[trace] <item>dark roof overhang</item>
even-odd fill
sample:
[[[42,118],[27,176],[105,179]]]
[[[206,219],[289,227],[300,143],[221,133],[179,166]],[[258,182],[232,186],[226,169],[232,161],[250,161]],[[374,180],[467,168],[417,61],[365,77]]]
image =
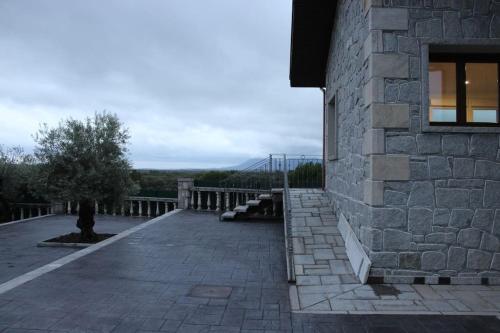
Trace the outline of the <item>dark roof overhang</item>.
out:
[[[330,44],[331,35],[334,19],[337,0],[293,0],[292,17],[291,44],[290,67],[290,83],[292,87],[325,87],[326,68]]]

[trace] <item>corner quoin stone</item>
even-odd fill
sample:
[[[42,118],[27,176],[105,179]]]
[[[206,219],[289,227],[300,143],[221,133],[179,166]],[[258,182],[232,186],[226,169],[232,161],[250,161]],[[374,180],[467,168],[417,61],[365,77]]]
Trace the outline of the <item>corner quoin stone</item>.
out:
[[[370,169],[371,179],[376,180],[410,180],[410,174],[409,155],[372,155],[370,158]]]
[[[365,180],[364,185],[364,201],[366,204],[376,206],[383,205],[384,201],[384,185],[383,181],[377,181]]]
[[[408,79],[409,75],[409,55],[393,54],[379,54],[375,53],[371,54],[368,60],[369,68],[368,70],[369,74],[369,78],[375,77],[386,78],[393,78]]]
[[[363,155],[379,154],[383,154],[385,151],[385,137],[383,129],[370,129],[365,132],[363,139],[363,143],[362,150]]]
[[[408,9],[402,8],[388,8],[372,7],[368,14],[368,20],[369,30],[408,30]]]

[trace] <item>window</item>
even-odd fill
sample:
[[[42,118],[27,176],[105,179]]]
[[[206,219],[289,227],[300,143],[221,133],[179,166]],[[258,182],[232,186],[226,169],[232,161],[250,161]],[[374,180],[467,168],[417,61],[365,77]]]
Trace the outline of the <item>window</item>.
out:
[[[333,98],[328,105],[327,120],[326,118],[327,126],[327,152],[328,160],[333,160],[337,159],[337,114],[335,104],[335,98]]]
[[[430,55],[429,70],[429,119],[431,125],[462,126],[499,126],[500,87],[499,83],[500,71],[500,55],[473,55],[457,54],[453,55],[441,54]]]

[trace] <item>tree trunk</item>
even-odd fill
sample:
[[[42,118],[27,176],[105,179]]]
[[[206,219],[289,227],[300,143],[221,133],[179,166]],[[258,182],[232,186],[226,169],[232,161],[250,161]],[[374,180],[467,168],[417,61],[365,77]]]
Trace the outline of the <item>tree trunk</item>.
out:
[[[96,240],[97,236],[94,231],[93,228],[95,224],[94,217],[94,208],[90,200],[82,200],[80,202],[79,213],[79,217],[77,223],[77,227],[81,230],[80,237],[81,242],[90,242]]]

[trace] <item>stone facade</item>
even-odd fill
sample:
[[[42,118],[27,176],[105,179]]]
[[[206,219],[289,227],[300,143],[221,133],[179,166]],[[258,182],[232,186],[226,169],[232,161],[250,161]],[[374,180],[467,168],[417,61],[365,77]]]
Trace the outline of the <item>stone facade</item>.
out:
[[[487,48],[500,50],[500,0],[343,0],[338,2],[327,71],[327,101],[335,99],[338,128],[338,160],[328,161],[327,188],[336,212],[345,216],[372,260],[371,276],[426,276],[431,275],[469,277],[500,276],[500,140],[498,128],[472,128],[430,127],[428,123],[428,92],[427,71],[429,50],[436,46]]]

